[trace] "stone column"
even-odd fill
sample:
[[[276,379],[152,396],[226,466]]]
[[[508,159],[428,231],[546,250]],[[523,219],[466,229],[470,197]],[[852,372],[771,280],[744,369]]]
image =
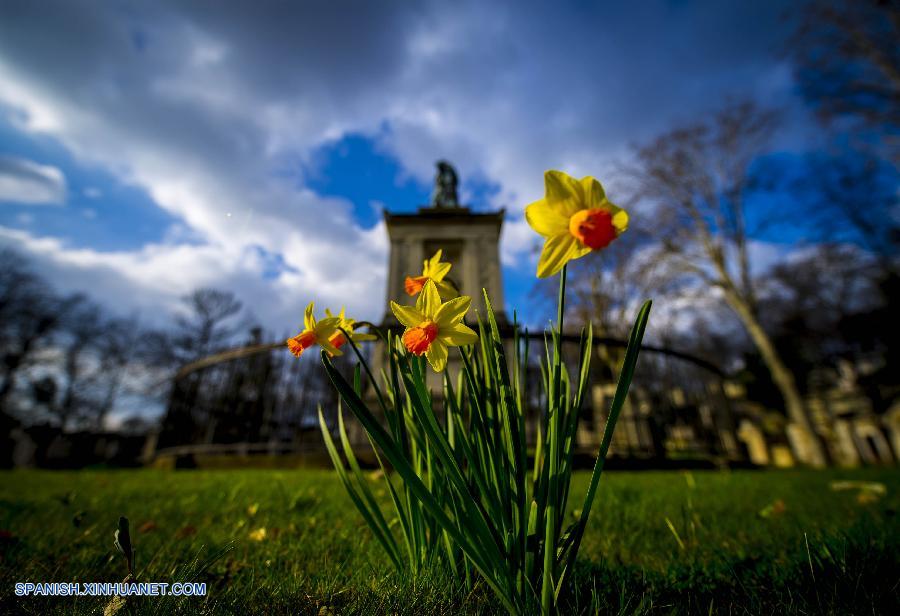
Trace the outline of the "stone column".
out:
[[[401,279],[400,291],[405,294],[403,283],[406,276],[416,276],[421,274],[424,260],[433,256],[425,254],[424,238],[420,235],[416,234],[408,237],[406,241],[407,246],[406,253],[406,261],[403,273]]]
[[[479,266],[479,294],[482,288],[488,289],[491,302],[495,312],[500,313],[504,310],[504,301],[497,243],[488,237],[481,237],[478,242]]]
[[[460,266],[462,270],[462,275],[460,283],[462,287],[461,292],[472,297],[472,308],[477,311],[480,316],[483,320],[487,320],[484,303],[479,286],[479,273],[478,240],[470,237],[463,239],[460,255]]]
[[[386,301],[388,302],[392,300],[396,301],[398,297],[397,293],[402,289],[403,281],[403,276],[402,272],[404,253],[405,249],[404,242],[398,239],[392,239],[390,243],[390,250],[388,270],[389,270]],[[391,305],[386,302],[386,306]]]

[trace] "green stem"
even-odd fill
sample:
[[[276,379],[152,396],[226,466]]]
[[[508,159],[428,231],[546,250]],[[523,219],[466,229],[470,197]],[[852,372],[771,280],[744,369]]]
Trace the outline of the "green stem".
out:
[[[555,400],[549,400],[548,410],[552,415],[548,418],[549,456],[547,503],[545,524],[543,577],[541,587],[541,601],[542,613],[546,615],[551,614],[554,606],[554,586],[553,577],[556,559],[557,530],[559,496],[558,475],[559,460],[561,403],[563,398],[561,389],[562,335],[564,320],[565,290],[567,268],[564,266],[560,275],[557,321],[558,327],[552,378],[554,383]]]
[[[558,330],[561,336],[563,330],[564,318],[565,293],[567,270],[567,265],[564,265],[560,275],[560,283],[558,301],[558,315],[557,313]],[[557,344],[557,356],[561,354],[562,343],[560,338]]]

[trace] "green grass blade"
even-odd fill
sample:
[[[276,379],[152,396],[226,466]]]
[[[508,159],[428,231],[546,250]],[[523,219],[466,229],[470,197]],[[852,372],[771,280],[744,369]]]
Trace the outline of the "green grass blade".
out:
[[[471,562],[482,575],[485,581],[496,593],[499,600],[511,614],[517,613],[515,599],[495,576],[495,569],[490,564],[496,561],[484,553],[483,546],[475,542],[452,520],[429,491],[391,437],[383,428],[333,364],[327,353],[323,352],[322,357],[326,372],[339,394],[379,447],[415,497],[436,521],[466,553]]]
[[[648,320],[652,302],[648,300],[642,305],[631,331],[622,368],[607,421],[588,489],[577,525],[573,532],[573,539],[558,583],[557,594],[561,588],[567,574],[571,569],[575,560],[597,490],[615,426],[627,396],[634,373],[641,344]]]
[[[374,535],[398,570],[402,572],[404,568],[397,545],[385,524],[380,524],[375,514],[367,505],[350,479],[332,439],[320,406],[318,413],[320,426],[327,451],[342,483],[355,505],[372,531]],[[380,511],[376,509],[380,517]]]

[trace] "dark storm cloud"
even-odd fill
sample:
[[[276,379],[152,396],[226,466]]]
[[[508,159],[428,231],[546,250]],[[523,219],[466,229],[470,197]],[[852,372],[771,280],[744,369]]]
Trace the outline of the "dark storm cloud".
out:
[[[356,293],[360,310],[377,312],[384,268],[347,270],[347,262],[384,263],[386,246],[380,227],[365,233],[352,218],[348,202],[323,198],[303,188],[303,162],[314,149],[349,132],[371,136],[379,148],[396,156],[405,171],[428,180],[434,159],[446,157],[458,163],[464,176],[477,176],[501,187],[492,205],[509,205],[513,214],[505,241],[508,260],[516,257],[529,241],[518,213],[526,199],[538,196],[543,169],[560,166],[574,172],[600,172],[633,141],[644,139],[675,122],[702,114],[730,95],[755,94],[778,104],[791,104],[790,70],[776,59],[787,29],[778,3],[652,2],[621,4],[502,3],[192,2],[105,3],[68,1],[55,3],[7,2],[0,5],[0,101],[24,119],[23,130],[56,138],[85,164],[98,164],[141,188],[206,242],[195,256],[201,266],[173,273],[171,256],[185,246],[158,247],[130,254],[73,254],[57,244],[44,255],[71,266],[113,268],[133,284],[162,286],[161,279],[180,291],[193,284],[214,284],[216,276],[243,288],[255,273],[245,254],[261,245],[289,266],[271,283],[274,319],[294,311],[301,300],[313,295],[335,301]]]

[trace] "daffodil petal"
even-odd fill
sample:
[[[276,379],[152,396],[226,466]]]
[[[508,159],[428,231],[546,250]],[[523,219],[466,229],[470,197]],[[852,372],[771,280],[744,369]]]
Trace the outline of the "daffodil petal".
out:
[[[439,329],[452,325],[461,321],[470,307],[471,299],[469,296],[461,296],[440,305],[435,314],[433,319],[437,324]]]
[[[533,230],[546,237],[557,235],[568,231],[569,219],[558,210],[551,207],[544,198],[527,206],[525,210],[526,220]]]
[[[314,302],[310,302],[305,310],[304,317],[304,329],[311,330],[315,329],[314,306]]]
[[[437,263],[429,266],[423,274],[436,281],[441,281],[449,272],[452,266],[450,263]]]
[[[622,211],[622,208],[605,199],[598,205],[593,207],[596,208],[603,209],[607,211],[612,215],[614,215],[620,211]]]
[[[614,212],[612,218],[612,222],[618,233],[620,234],[627,230],[628,227],[629,217],[626,211],[617,207],[618,211]]]
[[[572,215],[578,211],[585,208],[585,201],[582,186],[576,179],[563,172],[555,170],[545,171],[545,198],[549,206],[555,209],[568,219]]]
[[[446,366],[448,357],[448,348],[439,338],[432,341],[425,353],[426,357],[428,361],[436,372],[442,372]]]
[[[322,339],[317,341],[321,348],[333,356],[339,356],[344,355],[342,351],[333,345],[326,339]]]
[[[438,340],[447,345],[454,346],[463,346],[476,343],[478,339],[477,333],[469,327],[462,323],[456,323],[449,327],[439,327]]]
[[[416,299],[416,308],[421,314],[425,315],[425,307],[426,301],[424,293],[425,284],[431,281],[427,279],[420,290]]]
[[[317,339],[323,338],[326,339],[336,333],[340,325],[339,319],[335,318],[326,318],[317,322],[314,330]]]
[[[544,173],[546,199],[551,206],[557,202],[581,195],[581,188],[577,180],[571,176],[561,171],[555,170],[549,170]]]
[[[434,281],[428,280],[422,290],[417,300],[416,308],[424,315],[426,319],[432,319],[433,321],[434,316],[441,304],[441,300]]]
[[[453,285],[445,281],[435,281],[436,286],[439,294],[442,300],[449,300],[457,297],[459,294]]]
[[[578,242],[571,234],[566,233],[548,238],[544,245],[539,261],[537,271],[537,277],[542,278],[551,276],[559,272],[568,261],[576,257],[578,251]]]
[[[586,208],[594,208],[598,207],[606,201],[606,197],[605,192],[600,182],[593,177],[587,176],[580,180],[581,187],[584,195]]]
[[[416,327],[422,323],[425,319],[425,316],[416,307],[408,306],[403,306],[391,301],[390,303],[392,312],[401,324],[402,324],[406,327]]]
[[[351,339],[356,342],[376,340],[378,337],[373,334],[369,334],[353,333],[351,335]]]

